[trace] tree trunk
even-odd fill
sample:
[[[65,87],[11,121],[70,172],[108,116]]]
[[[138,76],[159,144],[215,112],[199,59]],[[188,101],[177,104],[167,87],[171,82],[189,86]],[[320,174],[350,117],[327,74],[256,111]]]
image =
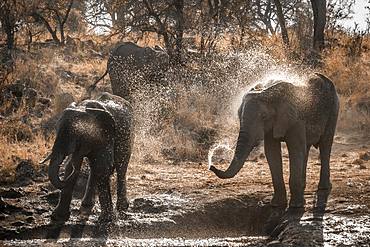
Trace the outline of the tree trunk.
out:
[[[181,57],[183,41],[184,27],[184,18],[183,14],[184,6],[184,0],[177,0],[179,1],[175,1],[175,5],[177,18],[176,37],[175,46],[175,63],[181,63]]]
[[[324,47],[324,33],[326,22],[326,0],[311,0],[311,2],[313,13],[314,24],[313,45],[313,49],[317,52],[319,53]]]
[[[8,50],[12,50],[14,47],[14,39],[15,41],[14,32],[14,28],[10,26],[6,26],[4,27],[6,34],[7,38],[6,42],[7,44],[7,48]]]
[[[279,0],[274,0],[275,5],[276,7],[276,11],[278,19],[279,25],[280,25],[282,38],[285,45],[286,46],[288,47],[289,45],[289,39],[287,30],[285,20],[283,13],[281,4]]]
[[[60,44],[60,41],[58,37],[57,36],[57,31],[53,29],[49,23],[40,13],[36,12],[35,12],[31,14],[33,15],[32,16],[36,22],[40,21],[44,24],[46,28],[49,32],[51,35],[53,40],[58,44]]]

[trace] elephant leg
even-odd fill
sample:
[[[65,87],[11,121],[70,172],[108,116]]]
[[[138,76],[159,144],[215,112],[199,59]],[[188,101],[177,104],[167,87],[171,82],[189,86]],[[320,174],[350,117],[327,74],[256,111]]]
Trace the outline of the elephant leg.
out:
[[[307,165],[309,154],[310,146],[307,146],[306,151],[306,152],[303,165],[303,171],[302,175],[303,187],[303,191],[305,190],[306,186],[306,175]]]
[[[287,140],[286,141],[288,149],[289,155],[289,163],[290,171],[289,184],[291,196],[289,207],[296,208],[303,207],[305,203],[304,198],[304,183],[303,179],[306,155],[307,153],[306,149],[307,149],[306,143],[305,132],[305,128],[298,125],[292,128],[292,129],[287,136]]]
[[[126,178],[126,174],[129,161],[130,157],[125,157],[122,162],[123,163],[116,164],[117,178],[117,200],[116,207],[119,214],[121,214],[125,211],[126,211],[129,205],[128,198],[127,200]]]
[[[68,220],[70,216],[70,205],[72,198],[72,193],[80,171],[80,167],[82,160],[83,159],[74,159],[72,156],[67,162],[66,166],[65,171],[64,179],[68,177],[72,172],[73,170],[73,165],[75,168],[75,176],[72,177],[70,181],[61,191],[58,204],[51,216],[51,220],[59,222],[64,222]]]
[[[330,175],[330,157],[334,134],[334,129],[328,133],[325,134],[319,144],[320,156],[321,163],[320,176],[319,184],[318,189],[321,190],[330,190],[331,188]]]
[[[97,185],[99,193],[99,200],[101,209],[101,213],[99,217],[99,221],[102,222],[110,222],[112,221],[114,217],[113,212],[113,206],[111,193],[110,186],[110,173],[108,174],[104,174],[99,178],[98,179]]]
[[[273,138],[272,133],[268,133],[270,134],[265,135],[264,144],[265,153],[269,166],[272,178],[273,185],[274,189],[274,194],[271,203],[272,206],[279,207],[287,207],[287,201],[286,190],[284,182],[282,165],[281,146],[280,141]]]
[[[95,202],[95,194],[98,176],[96,175],[98,175],[95,167],[90,167],[90,172],[88,182],[83,199],[82,200],[81,206],[80,210],[81,214],[86,215],[90,215],[92,209],[93,209]]]
[[[95,152],[89,159],[91,162],[91,174],[96,174],[92,176],[97,179],[95,181],[91,180],[91,183],[96,183],[99,195],[99,199],[101,210],[101,214],[98,221],[105,222],[109,222],[113,220],[113,206],[110,187],[110,177],[112,173],[113,167],[113,150],[111,146],[107,146],[105,150],[101,150],[100,152]],[[89,188],[92,190],[94,188]]]

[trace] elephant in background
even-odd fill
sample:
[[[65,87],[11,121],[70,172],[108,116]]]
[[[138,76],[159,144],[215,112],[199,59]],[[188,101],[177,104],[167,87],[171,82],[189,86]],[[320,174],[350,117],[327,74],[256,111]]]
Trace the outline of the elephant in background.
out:
[[[289,184],[291,196],[288,207],[303,207],[305,203],[304,194],[306,183],[306,168],[309,151],[312,145],[320,150],[321,168],[318,189],[327,191],[331,189],[329,164],[332,144],[336,126],[339,107],[339,100],[333,83],[322,74],[316,73],[309,78],[301,87],[282,81],[276,81],[266,89],[260,90],[251,90],[245,94],[238,112],[240,123],[240,131],[233,159],[226,171],[222,171],[213,166],[209,168],[220,178],[232,178],[239,172],[252,149],[257,146],[260,141],[264,140],[265,153],[271,173],[274,190],[274,194],[271,202],[272,206],[287,207],[287,196],[283,176],[281,146],[281,142],[286,142],[289,154],[290,172]]]
[[[137,90],[146,87],[155,85],[158,81],[169,68],[169,55],[161,48],[157,46],[155,48],[145,47],[141,47],[131,42],[124,42],[111,51],[107,64],[107,68],[103,76],[98,79],[94,84],[90,86],[88,90],[89,94],[96,87],[97,83],[109,73],[113,94],[120,96],[132,102],[132,94]]]
[[[49,178],[52,184],[61,191],[59,202],[51,217],[53,221],[64,222],[68,220],[70,215],[70,204],[72,197],[72,192],[80,171],[82,161],[84,157],[88,158],[90,169],[89,179],[81,205],[80,212],[86,215],[90,214],[95,202],[95,190],[98,189],[101,209],[100,221],[111,221],[113,218],[113,209],[112,198],[110,190],[110,177],[115,169],[117,176],[117,201],[116,208],[119,213],[123,213],[128,207],[128,201],[126,195],[126,173],[132,149],[133,137],[133,113],[132,108],[128,102],[122,98],[108,93],[103,93],[95,100],[85,100],[78,104],[74,103],[64,110],[58,122],[56,136],[51,154],[42,162],[50,161],[48,172]],[[60,166],[66,158],[65,173],[63,181],[59,177]]]

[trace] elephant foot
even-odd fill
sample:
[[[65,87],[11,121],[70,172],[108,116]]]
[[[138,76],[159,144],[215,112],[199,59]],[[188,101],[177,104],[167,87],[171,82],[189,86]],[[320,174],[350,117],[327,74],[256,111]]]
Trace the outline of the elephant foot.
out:
[[[123,212],[127,211],[128,207],[129,207],[129,203],[127,199],[126,199],[122,201],[117,201],[116,208],[117,211],[119,212]]]
[[[70,211],[61,212],[60,210],[56,209],[56,211],[55,209],[51,215],[51,218],[52,222],[57,223],[63,223],[67,221],[70,217]]]
[[[272,199],[270,204],[272,207],[279,208],[286,208],[287,206],[287,200],[286,196],[276,196],[274,195]]]
[[[279,207],[273,207],[268,218],[263,227],[266,234],[270,235],[274,232],[275,232],[276,227],[280,224],[285,211],[285,208]]]
[[[105,224],[113,222],[115,220],[115,216],[114,216],[113,212],[109,213],[105,212],[102,212],[99,217],[98,220],[99,223],[101,224]]]

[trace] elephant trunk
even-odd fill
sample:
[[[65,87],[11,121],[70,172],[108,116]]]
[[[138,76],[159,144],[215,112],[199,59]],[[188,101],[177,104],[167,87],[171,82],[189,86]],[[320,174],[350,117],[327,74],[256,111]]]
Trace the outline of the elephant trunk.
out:
[[[59,176],[60,165],[61,165],[65,157],[63,155],[59,154],[57,154],[53,152],[50,157],[50,162],[48,171],[48,175],[51,183],[52,183],[52,185],[59,189],[61,189],[65,187],[65,181],[62,181]]]
[[[54,186],[58,189],[63,189],[75,175],[76,171],[75,163],[73,157],[67,162],[72,162],[72,171],[67,177],[62,180],[60,179],[59,174],[60,166],[63,162],[65,158],[65,156],[58,153],[53,152],[51,155],[50,159],[50,163],[48,171],[48,175],[51,183]],[[65,166],[67,167],[70,165],[68,164]],[[76,164],[79,165],[81,164]]]
[[[222,179],[226,179],[234,177],[240,170],[243,166],[245,161],[249,154],[252,150],[254,146],[249,143],[247,135],[244,133],[240,133],[238,139],[234,157],[229,167],[224,171],[220,170],[213,166],[210,167],[210,170],[214,172],[216,176]]]

